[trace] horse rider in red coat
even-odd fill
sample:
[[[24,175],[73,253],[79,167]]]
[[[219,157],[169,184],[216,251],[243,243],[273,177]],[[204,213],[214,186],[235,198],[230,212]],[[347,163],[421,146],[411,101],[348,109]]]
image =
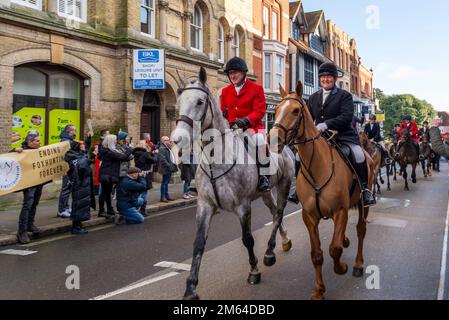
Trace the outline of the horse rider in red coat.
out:
[[[404,129],[408,129],[412,139],[413,143],[414,144],[417,151],[418,157],[422,160],[423,155],[420,155],[419,142],[419,136],[418,138],[419,131],[418,127],[415,121],[412,121],[412,117],[409,115],[404,115],[404,120],[401,124],[401,126],[398,131],[398,133],[401,137]]]
[[[266,111],[266,101],[263,88],[259,85],[247,79],[248,68],[246,62],[242,59],[238,57],[233,57],[226,64],[224,71],[228,76],[231,83],[222,90],[220,104],[223,115],[228,121],[231,127],[235,126],[239,128],[247,131],[252,138],[257,147],[256,159],[256,163],[259,169],[259,182],[258,189],[262,192],[266,192],[271,190],[270,182],[267,176],[260,174],[260,168],[268,168],[270,165],[268,149],[265,137],[265,128],[263,121]]]

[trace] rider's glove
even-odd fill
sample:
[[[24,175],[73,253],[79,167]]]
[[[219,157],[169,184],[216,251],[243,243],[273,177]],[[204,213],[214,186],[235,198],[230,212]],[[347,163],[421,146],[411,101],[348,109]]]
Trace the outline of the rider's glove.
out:
[[[249,120],[250,119],[244,118],[240,119],[239,119],[235,121],[235,125],[238,127],[244,129],[242,128],[247,128],[251,127],[251,124]]]
[[[326,123],[324,122],[319,124],[315,127],[321,132],[325,132],[324,131],[328,130],[328,127]]]

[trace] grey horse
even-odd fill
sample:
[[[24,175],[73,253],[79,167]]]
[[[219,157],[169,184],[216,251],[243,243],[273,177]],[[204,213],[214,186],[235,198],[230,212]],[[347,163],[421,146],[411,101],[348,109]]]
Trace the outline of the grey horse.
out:
[[[272,192],[259,193],[257,189],[258,183],[258,169],[255,163],[250,161],[242,137],[243,132],[230,130],[229,124],[216,104],[207,86],[207,75],[205,69],[201,68],[198,79],[187,84],[182,80],[184,88],[179,90],[178,104],[180,117],[175,130],[172,134],[172,140],[178,148],[191,143],[199,145],[201,149],[199,153],[199,166],[195,178],[198,196],[196,219],[197,225],[197,230],[190,273],[187,279],[184,299],[189,300],[199,299],[196,289],[198,284],[199,272],[201,261],[204,251],[212,217],[219,211],[235,213],[239,218],[242,230],[242,241],[249,254],[250,271],[247,283],[258,284],[261,278],[257,259],[254,252],[254,240],[251,229],[251,202],[261,197],[264,203],[270,210],[273,220],[272,232],[264,258],[264,264],[268,266],[274,265],[276,261],[274,250],[276,245],[276,236],[278,228],[282,238],[283,250],[288,252],[291,248],[291,242],[282,223],[284,210],[286,205],[292,178],[294,174],[294,155],[288,147],[280,154],[271,154],[271,161],[277,165],[274,173],[270,178]],[[194,135],[197,123],[201,124],[202,139],[198,141]],[[205,136],[210,129],[217,133],[212,142],[205,141]],[[227,150],[227,146],[232,146],[232,150]],[[274,188],[277,192],[277,197],[274,196]],[[223,162],[216,161],[218,156]]]

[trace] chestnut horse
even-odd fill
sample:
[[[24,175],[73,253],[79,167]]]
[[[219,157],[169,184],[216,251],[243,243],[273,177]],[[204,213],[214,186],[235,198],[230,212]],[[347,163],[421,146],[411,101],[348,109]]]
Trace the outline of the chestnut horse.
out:
[[[359,213],[357,232],[359,242],[356,260],[353,270],[353,276],[362,277],[364,272],[363,244],[366,233],[366,221],[369,209],[363,207],[361,200],[361,193],[359,184],[354,182],[356,178],[353,172],[340,155],[336,148],[323,137],[315,127],[314,122],[308,108],[302,99],[303,89],[302,83],[298,82],[294,93],[289,94],[281,87],[281,95],[283,99],[277,107],[274,127],[270,131],[271,148],[276,147],[280,153],[286,145],[294,144],[297,148],[301,163],[301,168],[296,180],[296,190],[303,209],[302,216],[309,233],[311,245],[311,256],[316,275],[316,283],[315,290],[311,297],[314,301],[324,299],[325,287],[322,274],[323,254],[321,247],[318,225],[321,219],[334,219],[334,234],[330,245],[329,252],[334,261],[334,271],[340,275],[346,274],[349,266],[341,261],[343,249],[349,247],[349,239],[345,236],[348,219],[349,208],[358,207]],[[369,185],[372,189],[374,164],[369,155],[365,152],[368,164]]]
[[[381,152],[375,143],[369,140],[369,139],[365,132],[361,132],[359,135],[361,144],[363,149],[369,153],[374,162],[375,186],[377,186],[377,193],[381,194],[380,186],[378,180],[379,177],[381,184],[385,184],[381,174],[381,170],[384,166],[386,168],[387,178],[387,190],[391,192],[390,179],[390,165],[382,161],[382,156]],[[373,189],[376,191],[376,188]]]

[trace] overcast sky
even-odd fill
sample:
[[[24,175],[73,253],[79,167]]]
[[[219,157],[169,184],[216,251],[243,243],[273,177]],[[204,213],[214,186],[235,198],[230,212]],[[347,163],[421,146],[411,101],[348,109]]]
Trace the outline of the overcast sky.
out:
[[[388,94],[410,93],[429,102],[439,111],[449,111],[449,89],[447,84],[449,80],[449,0],[429,0],[425,1],[407,0],[345,0],[341,1],[331,0],[303,0],[305,12],[324,9],[326,19],[331,19],[357,41],[358,52],[365,66],[374,69],[375,81],[375,86],[381,89]]]

